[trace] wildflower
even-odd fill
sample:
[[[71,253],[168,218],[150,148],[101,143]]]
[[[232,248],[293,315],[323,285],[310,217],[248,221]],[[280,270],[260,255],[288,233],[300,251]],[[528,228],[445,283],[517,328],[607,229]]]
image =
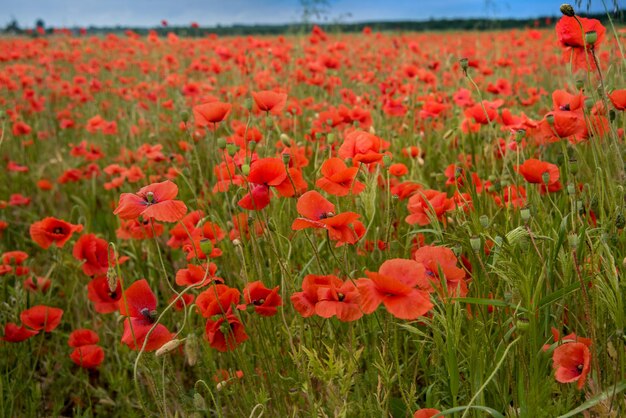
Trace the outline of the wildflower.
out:
[[[56,328],[59,325],[64,312],[62,309],[42,305],[38,305],[23,311],[20,313],[20,318],[23,324],[34,330],[43,330],[46,332],[50,332]]]
[[[348,168],[343,160],[339,158],[330,158],[321,165],[321,173],[323,177],[317,180],[316,186],[328,193],[337,196],[345,196],[351,193],[356,195],[362,192],[365,188],[364,184],[356,180],[356,176],[358,172],[358,167],[352,167]]]
[[[261,281],[256,281],[247,284],[243,290],[245,305],[240,305],[237,307],[244,310],[247,304],[254,307],[255,312],[262,316],[274,316],[277,312],[277,307],[282,305],[282,299],[278,293],[279,286],[277,286],[272,289],[267,289]]]
[[[172,182],[167,180],[160,183],[154,183],[140,189],[137,194],[127,193],[123,193],[120,197],[119,204],[114,213],[124,219],[135,219],[141,216],[146,219],[152,218],[158,221],[167,222],[175,222],[181,220],[187,211],[187,208],[183,201],[173,200],[178,193],[178,187]]]
[[[82,225],[75,225],[53,217],[47,217],[40,221],[34,222],[30,227],[30,236],[38,245],[44,249],[46,249],[54,244],[59,248],[63,247],[66,242],[72,237],[73,233],[82,231],[83,227]]]
[[[563,49],[563,62],[571,62],[574,69],[592,70],[596,68],[592,51],[598,47],[604,40],[606,30],[599,20],[573,16],[563,15],[556,25],[556,30],[559,43]],[[596,32],[597,36],[595,42],[591,43],[585,41],[585,34],[589,32]]]
[[[558,382],[565,383],[577,382],[578,389],[582,389],[585,383],[588,372],[589,373],[591,361],[591,354],[588,346],[581,342],[564,343],[554,350],[553,357],[553,367],[555,370],[555,377]]]

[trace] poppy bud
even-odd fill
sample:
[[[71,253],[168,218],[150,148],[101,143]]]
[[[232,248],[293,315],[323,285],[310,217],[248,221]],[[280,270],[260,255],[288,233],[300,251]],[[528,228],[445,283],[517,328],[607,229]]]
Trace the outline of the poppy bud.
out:
[[[325,141],[329,144],[332,144],[335,140],[335,135],[333,133],[329,133],[327,136],[327,141]]]
[[[4,119],[4,118],[6,114],[4,110],[0,110],[0,120]]]
[[[579,90],[583,90],[584,88],[584,80],[582,79],[578,79],[577,81],[576,79],[575,85],[578,91]]]
[[[194,407],[196,410],[205,411],[206,409],[206,403],[204,399],[200,394],[196,392],[193,397],[193,403]]]
[[[584,203],[580,200],[577,200],[576,203],[576,208],[577,212],[581,215],[584,215],[585,211],[583,204]]]
[[[530,212],[529,208],[523,208],[522,210],[521,208],[520,214],[522,221],[526,223],[530,220],[531,216],[531,212]]]
[[[560,10],[562,14],[569,17],[573,17],[575,16],[575,12],[573,7],[569,4],[563,4],[560,6]]]
[[[291,143],[289,138],[286,134],[282,133],[280,136],[280,139],[282,143],[285,147],[287,147],[291,146]]]
[[[546,119],[550,126],[554,126],[554,115],[552,114],[548,114],[547,116],[546,114]]]
[[[579,167],[578,165],[578,161],[575,159],[570,159],[569,164],[569,168],[571,173],[575,175],[576,173],[577,175]]]
[[[213,250],[213,246],[212,242],[208,239],[204,238],[205,239],[200,240],[200,250],[206,255],[211,254],[212,250]]]
[[[248,150],[249,148],[250,152],[254,152],[254,149],[255,151],[257,145],[256,141],[250,141],[248,144]]]
[[[616,118],[617,115],[614,109],[610,109],[609,112],[609,118],[610,122],[614,122]]]
[[[170,352],[174,350],[180,345],[181,341],[182,340],[176,339],[174,339],[166,343],[157,350],[155,354],[157,356],[161,356]]]
[[[189,119],[190,115],[188,111],[182,111],[180,115],[180,117],[183,122],[187,122]]]
[[[480,223],[481,225],[484,229],[488,228],[490,224],[490,220],[488,216],[486,215],[481,215],[479,218]]]
[[[578,248],[579,243],[579,239],[578,235],[574,234],[569,234],[568,237],[568,241],[570,248],[574,250]]]
[[[232,157],[233,156],[237,153],[238,149],[237,145],[233,144],[227,144],[226,148],[227,148],[228,155]]]
[[[527,318],[521,317],[517,319],[516,324],[516,328],[521,331],[524,332],[526,332],[529,328],[530,322]]]
[[[241,167],[241,169],[242,173],[246,176],[248,176],[249,172],[250,172],[250,168],[249,164],[243,164]]]
[[[370,125],[369,132],[370,134],[375,135],[376,135],[376,131],[373,125],[371,127]]]
[[[462,251],[462,247],[459,245],[455,245],[455,246],[451,248],[455,256],[458,257],[461,255]]]
[[[224,150],[226,148],[227,144],[227,142],[225,138],[221,137],[217,139],[217,145],[220,150]]]
[[[526,132],[526,130],[522,129],[520,129],[516,131],[516,135],[515,140],[517,143],[520,143],[525,136]]]
[[[388,167],[391,163],[392,159],[391,160],[391,156],[387,155],[384,155],[383,158],[383,164]]]
[[[615,225],[617,229],[621,229],[625,227],[626,225],[626,220],[623,214],[624,213],[618,213],[616,217]]]
[[[247,110],[251,110],[253,106],[253,104],[252,99],[248,98],[244,101],[243,107]]]
[[[188,335],[185,341],[184,351],[186,356],[187,362],[190,366],[194,366],[197,362],[198,357],[198,353],[197,340],[194,333]]]
[[[290,154],[286,152],[282,154],[282,160],[285,165],[288,165],[289,163],[291,158]]]
[[[458,60],[461,67],[461,69],[466,73],[469,66],[469,62],[468,58],[462,58]]]
[[[116,270],[114,267],[110,266],[107,271],[107,282],[110,293],[112,293],[116,291],[118,284],[118,280],[116,272]]]
[[[594,103],[593,99],[589,98],[586,98],[584,102],[585,108],[588,109],[589,109],[593,108],[594,104]]]
[[[596,42],[598,38],[597,32],[595,31],[589,31],[585,33],[585,42],[589,45],[593,46]]]
[[[267,127],[271,127],[273,123],[273,120],[271,116],[267,116],[265,119],[265,123]]]
[[[570,195],[574,195],[576,190],[574,184],[570,183],[567,186],[567,193]]]
[[[470,245],[472,249],[475,253],[478,253],[481,249],[481,241],[480,237],[475,236],[470,238]]]
[[[546,171],[542,175],[542,180],[544,184],[548,185],[550,182],[550,173]]]
[[[232,242],[233,245],[237,247],[240,246],[241,246],[241,241],[238,239],[234,239]]]

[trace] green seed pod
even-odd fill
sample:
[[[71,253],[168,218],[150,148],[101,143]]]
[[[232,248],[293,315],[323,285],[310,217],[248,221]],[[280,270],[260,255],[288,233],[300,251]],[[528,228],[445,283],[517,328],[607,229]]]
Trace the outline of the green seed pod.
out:
[[[190,116],[189,112],[187,111],[182,111],[180,115],[180,117],[183,122],[187,122],[189,120]]]
[[[333,133],[329,133],[327,136],[327,138],[326,142],[329,144],[331,144],[335,142],[335,135]]]
[[[254,152],[257,146],[257,142],[255,141],[250,141],[248,144],[248,149],[250,152]]]
[[[248,176],[250,171],[250,165],[248,164],[243,164],[241,167],[241,169],[242,173],[246,176]]]
[[[522,210],[521,208],[520,214],[522,221],[526,223],[530,220],[531,216],[531,211],[528,209],[530,208],[523,208]]]
[[[488,216],[486,215],[481,215],[479,218],[480,223],[481,225],[484,229],[488,228],[490,224],[490,220]]]
[[[243,107],[249,111],[253,108],[253,103],[252,99],[248,98],[244,101],[243,106]]]
[[[470,238],[470,245],[473,251],[476,253],[480,252],[482,246],[481,239],[481,238],[476,236]]]
[[[584,80],[582,79],[577,79],[575,83],[577,90],[583,90],[584,88]]]
[[[576,191],[575,189],[575,185],[573,183],[569,183],[567,186],[567,191],[568,195],[574,195]]]
[[[233,156],[237,153],[238,149],[237,145],[235,144],[227,144],[227,150],[228,154],[232,157]]]
[[[227,146],[227,142],[225,138],[221,137],[217,139],[217,145],[220,150],[224,150]]]
[[[592,109],[595,103],[593,99],[589,98],[586,98],[584,101],[585,108],[589,110]]]
[[[383,163],[385,167],[388,167],[390,165],[392,160],[391,156],[387,155],[384,155],[383,158]]]
[[[528,331],[530,325],[530,321],[527,318],[521,317],[517,319],[516,323],[516,327],[519,331],[524,332],[524,333]]]
[[[200,240],[200,250],[201,250],[203,254],[207,255],[211,254],[213,249],[213,245],[211,241],[209,239],[203,238],[205,239]]]
[[[585,33],[585,42],[589,45],[594,46],[598,38],[597,32],[595,31],[589,31]]]
[[[285,165],[288,165],[291,159],[291,155],[287,152],[286,152],[282,154],[282,160]]]

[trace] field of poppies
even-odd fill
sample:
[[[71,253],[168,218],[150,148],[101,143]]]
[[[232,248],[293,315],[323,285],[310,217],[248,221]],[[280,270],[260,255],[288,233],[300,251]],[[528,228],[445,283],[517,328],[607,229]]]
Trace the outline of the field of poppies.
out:
[[[618,417],[626,415],[626,275],[625,196],[626,61],[621,27],[578,16],[566,6],[551,30],[444,33],[327,33],[316,26],[311,33],[274,37],[159,37],[156,33],[95,36],[62,32],[45,37],[0,37],[0,279],[1,283],[0,408],[2,416],[419,417]]]

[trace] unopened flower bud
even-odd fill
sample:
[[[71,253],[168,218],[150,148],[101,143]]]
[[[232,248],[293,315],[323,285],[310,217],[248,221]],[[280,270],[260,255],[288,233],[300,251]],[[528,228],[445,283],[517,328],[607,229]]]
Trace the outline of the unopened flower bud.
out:
[[[217,145],[220,150],[224,150],[226,148],[227,144],[227,142],[225,138],[221,137],[217,139]]]
[[[326,142],[329,144],[330,144],[334,143],[335,139],[335,135],[333,133],[329,133],[327,136],[327,138]]]
[[[243,106],[248,111],[252,109],[253,105],[252,99],[248,98],[244,101]]]
[[[584,80],[582,79],[577,79],[575,83],[577,90],[583,90],[584,88]]]
[[[200,240],[200,244],[199,245],[201,250],[203,254],[208,255],[212,253],[213,247],[211,240],[205,238]]]
[[[530,323],[530,322],[527,318],[523,317],[521,317],[517,319],[516,324],[516,328],[521,331],[524,332],[525,332],[529,329]]]
[[[291,146],[291,143],[289,138],[287,134],[282,133],[280,136],[280,139],[282,143],[285,147],[287,147]]]
[[[155,352],[156,356],[161,356],[170,352],[174,350],[181,344],[181,340],[177,339],[173,339],[162,346]]]
[[[183,122],[187,122],[189,119],[190,115],[188,111],[182,111],[180,115],[180,117]]]
[[[596,42],[598,38],[597,32],[595,31],[589,31],[585,33],[585,40],[586,44],[593,46]]]
[[[271,116],[267,116],[265,119],[265,122],[266,126],[271,127],[273,124],[273,120]]]
[[[255,141],[250,141],[248,144],[248,149],[250,152],[254,152],[255,148],[256,150],[257,142]]]
[[[579,165],[578,166],[578,161],[575,159],[570,159],[569,164],[569,168],[571,173],[575,175],[576,174],[578,173]]]
[[[531,216],[531,213],[529,209],[527,208],[523,208],[522,210],[521,208],[520,214],[522,221],[526,223],[530,220]]]
[[[287,152],[286,152],[282,154],[282,160],[285,165],[288,165],[291,159],[291,155]]]
[[[573,183],[569,183],[567,186],[567,191],[568,195],[574,195],[576,191],[575,189],[575,185]]]
[[[374,125],[370,126],[369,131],[370,134],[375,135],[376,135],[376,131],[374,126],[372,126]]]
[[[589,98],[586,98],[584,101],[585,108],[588,109],[589,109],[593,108],[594,104],[595,104],[593,99]]]
[[[490,224],[490,220],[488,216],[486,215],[481,215],[479,218],[480,223],[483,228],[488,228]]]
[[[200,394],[196,392],[193,397],[193,403],[194,407],[196,410],[205,411],[206,409],[206,403],[204,399]]]
[[[248,164],[244,164],[241,166],[241,170],[243,174],[243,175],[248,176],[248,175],[250,171],[250,165]]]
[[[386,155],[383,156],[383,162],[384,166],[389,167],[390,164],[391,166],[391,160],[392,162],[391,156],[390,156],[386,154]]]
[[[459,63],[461,68],[465,73],[469,67],[469,62],[468,58],[464,58],[466,57],[459,59]]]
[[[547,114],[546,117],[545,117],[550,126],[554,126],[554,116],[551,112],[550,114]]]
[[[226,148],[229,155],[230,156],[232,157],[233,156],[237,153],[238,149],[237,145],[235,144],[227,144]]]
[[[471,237],[470,240],[470,245],[472,249],[475,253],[478,253],[481,249],[481,241],[480,237]]]
[[[241,246],[241,241],[238,239],[234,239],[232,242],[233,245],[237,247],[240,246]]]
[[[548,185],[550,182],[550,173],[546,171],[542,175],[542,180],[545,185]]]
[[[118,284],[118,280],[117,273],[115,268],[111,266],[109,266],[107,272],[107,283],[109,290],[110,293],[116,292]]]
[[[188,335],[185,341],[184,351],[186,356],[187,362],[190,366],[194,366],[197,362],[198,358],[198,344],[196,336],[193,333]]]
[[[569,17],[573,17],[575,16],[575,12],[573,7],[569,4],[563,4],[560,6],[560,10],[562,14]]]

